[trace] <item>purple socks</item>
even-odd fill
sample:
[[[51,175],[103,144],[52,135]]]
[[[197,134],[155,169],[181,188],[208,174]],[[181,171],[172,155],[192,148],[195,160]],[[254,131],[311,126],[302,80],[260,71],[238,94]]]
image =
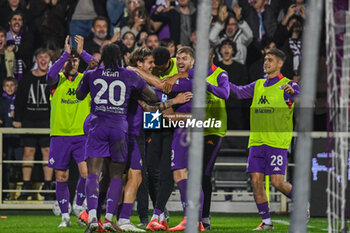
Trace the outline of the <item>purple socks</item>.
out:
[[[122,180],[119,178],[112,178],[110,182],[110,184],[109,188],[107,192],[107,199],[106,214],[114,214],[118,205],[118,203],[120,199],[122,191]]]
[[[123,203],[122,206],[119,218],[128,219],[129,219],[132,211],[133,205],[133,203]]]
[[[263,220],[266,219],[270,218],[269,211],[268,202],[263,202],[265,203],[257,204],[256,203],[259,213],[261,216]]]
[[[158,215],[158,216],[162,214],[164,211],[163,211],[159,209],[155,208],[153,212],[153,214]]]
[[[76,187],[77,192],[76,205],[81,206],[82,206],[83,203],[85,198],[85,187],[86,179],[85,179],[81,177],[80,178],[77,184],[77,189]]]
[[[86,180],[85,191],[87,200],[87,204],[89,211],[94,210],[96,210],[98,205],[99,189],[99,176],[96,174],[89,174]]]
[[[182,179],[184,180],[179,181],[177,184],[178,187],[180,192],[181,202],[183,207],[184,213],[184,215],[186,215],[186,211],[187,197],[186,193],[187,189],[187,179]]]
[[[62,214],[67,213],[68,213],[69,201],[70,198],[69,193],[68,182],[60,182],[56,181],[56,198],[59,204],[60,209]]]

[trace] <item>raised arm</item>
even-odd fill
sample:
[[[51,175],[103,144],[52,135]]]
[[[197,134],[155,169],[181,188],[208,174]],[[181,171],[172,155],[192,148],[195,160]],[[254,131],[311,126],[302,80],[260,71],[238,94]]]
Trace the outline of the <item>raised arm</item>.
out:
[[[84,43],[84,37],[77,35],[74,39],[77,44],[77,51],[79,55],[84,62],[88,64],[90,64],[90,61],[94,59],[95,60],[97,59],[92,56],[92,55],[88,53],[84,50],[83,51]]]
[[[52,87],[56,85],[59,81],[59,72],[63,69],[64,65],[65,62],[69,59],[71,51],[69,43],[69,36],[67,36],[65,42],[64,48],[64,52],[60,58],[52,65],[48,72],[46,77],[46,81],[49,87]]]
[[[229,83],[230,91],[236,95],[238,99],[248,99],[253,98],[254,93],[254,89],[256,81],[253,82],[247,85],[242,86],[238,86],[230,82]]]
[[[218,81],[218,86],[213,85],[207,82],[207,87],[208,91],[212,93],[216,96],[223,99],[227,100],[228,99],[230,94],[230,90],[228,78],[228,74],[225,72],[221,72],[223,73],[220,73],[217,79]]]

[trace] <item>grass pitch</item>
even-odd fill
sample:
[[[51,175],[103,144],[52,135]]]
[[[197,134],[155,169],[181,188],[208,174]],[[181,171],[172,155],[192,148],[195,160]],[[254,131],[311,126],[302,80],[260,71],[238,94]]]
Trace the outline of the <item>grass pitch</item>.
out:
[[[71,216],[71,227],[62,229],[57,228],[60,222],[61,218],[53,215],[51,211],[4,211],[0,211],[0,216],[5,216],[8,218],[0,218],[0,232],[3,233],[11,232],[20,233],[50,233],[79,232],[81,233],[86,229],[77,225],[75,216]],[[239,233],[252,232],[252,230],[259,225],[261,221],[258,214],[212,214],[211,222],[213,229],[209,233]],[[271,215],[275,229],[273,232],[288,232],[290,219],[288,215]],[[327,218],[311,218],[308,228],[308,232],[327,232]],[[172,227],[178,224],[183,218],[182,214],[178,212],[170,212],[170,218],[169,227]],[[135,225],[139,223],[138,217],[133,213],[131,220]]]

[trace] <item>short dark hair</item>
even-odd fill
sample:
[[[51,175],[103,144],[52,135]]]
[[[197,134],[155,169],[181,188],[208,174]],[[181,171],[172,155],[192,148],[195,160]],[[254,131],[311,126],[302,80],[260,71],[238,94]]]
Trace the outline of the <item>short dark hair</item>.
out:
[[[92,27],[94,27],[96,23],[96,21],[101,20],[105,21],[107,24],[107,30],[109,27],[109,21],[106,17],[102,16],[98,16],[94,18],[92,22]]]
[[[177,54],[185,53],[189,55],[194,59],[194,52],[193,48],[192,48],[188,46],[184,46],[180,48],[177,52]]]
[[[45,53],[49,55],[51,59],[51,54],[49,49],[45,48],[39,48],[34,52],[34,56],[35,58],[40,54]]]
[[[5,38],[7,33],[6,29],[1,26],[0,27],[0,34],[1,32],[5,34]]]
[[[101,59],[97,67],[99,67],[102,62],[104,63],[105,68],[108,68],[112,70],[112,71],[116,71],[120,66],[121,62],[121,54],[119,46],[116,44],[112,43],[103,47],[101,58]]]
[[[284,52],[276,48],[273,48],[269,49],[266,53],[266,55],[270,54],[275,56],[284,63],[286,59],[286,56]]]
[[[17,80],[13,77],[6,77],[3,81],[2,85],[4,88],[5,83],[8,82],[13,82],[17,87],[18,83]]]
[[[159,41],[159,37],[158,34],[153,32],[154,33],[149,33],[146,40],[151,36],[156,36],[158,39]]]
[[[152,50],[152,54],[155,60],[154,61],[155,65],[160,66],[165,64],[169,61],[170,57],[170,53],[168,49],[166,47],[160,46],[158,47],[157,47]]]
[[[236,54],[237,50],[237,46],[235,42],[229,39],[224,39],[226,40],[223,40],[219,46],[219,52],[220,54],[221,48],[225,45],[230,45],[232,47],[233,51],[232,57],[234,57]]]
[[[152,53],[148,48],[146,48],[140,47],[136,49],[131,53],[129,61],[129,65],[135,67],[137,66],[137,61],[144,62],[145,58],[153,54]]]
[[[10,22],[14,15],[20,15],[22,18],[23,22],[23,26],[22,27],[24,26],[24,22],[25,20],[23,12],[19,10],[16,10],[14,11],[10,14],[8,18],[8,22]]]
[[[165,38],[160,41],[160,46],[162,46],[166,47],[170,45],[172,42],[175,46],[175,44],[174,40],[173,40],[169,38]]]
[[[135,35],[132,31],[128,30],[130,31],[126,31],[122,36],[122,40],[124,40],[126,35],[129,34],[133,35],[133,36],[136,41],[136,36]]]
[[[77,51],[77,49],[73,47],[72,49],[71,47],[71,51],[70,56],[73,57],[79,58],[80,55],[79,54]]]

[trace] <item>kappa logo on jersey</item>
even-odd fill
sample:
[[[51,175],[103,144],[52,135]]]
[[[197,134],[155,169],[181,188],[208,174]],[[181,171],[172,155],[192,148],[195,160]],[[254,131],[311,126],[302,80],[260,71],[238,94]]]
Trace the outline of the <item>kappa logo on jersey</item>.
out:
[[[161,114],[157,109],[157,112],[144,112],[143,117],[143,129],[160,129],[161,127]]]
[[[258,104],[267,104],[265,103],[269,104],[269,102],[267,98],[265,97],[267,96],[261,96],[260,101],[259,99]]]
[[[275,171],[280,171],[282,170],[278,167],[276,167],[272,170]]]
[[[74,88],[69,88],[66,94],[67,95],[75,95],[76,93],[76,89]]]

